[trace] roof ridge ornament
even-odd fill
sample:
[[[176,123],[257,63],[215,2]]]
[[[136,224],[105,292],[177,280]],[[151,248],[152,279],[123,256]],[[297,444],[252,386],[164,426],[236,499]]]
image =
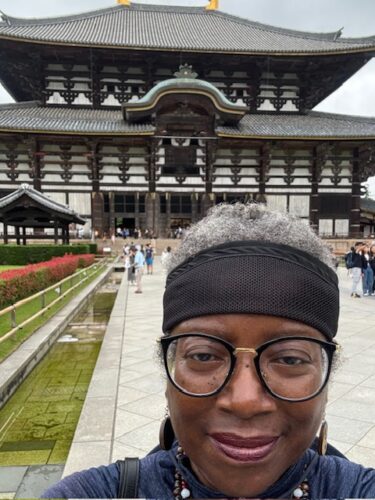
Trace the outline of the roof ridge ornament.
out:
[[[174,75],[178,78],[184,78],[195,79],[198,77],[198,73],[196,73],[193,69],[192,65],[188,65],[186,62],[184,65],[180,65],[179,67],[179,71],[175,72]]]
[[[29,184],[23,183],[22,183],[20,187],[20,188],[24,190],[28,190],[32,188],[31,187]]]
[[[219,0],[210,0],[210,3],[206,6],[206,10],[218,10],[219,8]]]
[[[117,0],[117,3],[121,5],[130,7],[131,5],[131,0]]]

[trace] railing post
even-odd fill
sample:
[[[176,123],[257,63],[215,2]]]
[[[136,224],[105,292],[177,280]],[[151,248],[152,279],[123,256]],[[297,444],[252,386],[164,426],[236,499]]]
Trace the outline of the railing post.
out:
[[[41,295],[41,307],[43,310],[46,306],[46,300],[45,293],[43,290],[43,293]]]
[[[11,311],[11,324],[12,328],[13,328],[17,327],[16,314],[16,309],[14,306]]]

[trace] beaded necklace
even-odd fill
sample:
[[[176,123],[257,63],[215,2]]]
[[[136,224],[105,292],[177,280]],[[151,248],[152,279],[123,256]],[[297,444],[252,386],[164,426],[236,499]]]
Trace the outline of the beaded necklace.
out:
[[[181,473],[176,468],[174,478],[174,486],[173,495],[176,500],[186,500],[191,498],[191,492],[186,481],[183,477]],[[309,493],[310,489],[309,484],[307,478],[306,478],[293,490],[291,498],[293,500],[310,500],[310,495]],[[178,462],[184,457],[183,449],[179,446],[177,450],[176,458]]]

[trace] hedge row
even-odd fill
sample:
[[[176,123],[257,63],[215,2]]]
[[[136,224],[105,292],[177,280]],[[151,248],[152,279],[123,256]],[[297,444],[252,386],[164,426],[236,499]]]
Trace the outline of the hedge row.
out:
[[[47,261],[55,257],[63,256],[67,254],[93,254],[97,253],[97,246],[94,242],[90,244],[64,245],[27,245],[23,246],[13,245],[0,245],[0,265],[24,265]]]
[[[74,273],[78,267],[87,267],[94,263],[94,255],[83,254],[81,255],[67,255],[63,257],[57,257],[47,262],[41,262],[37,264],[32,264],[20,269],[11,270],[0,273],[0,309],[4,308],[38,292],[60,281],[66,277]]]

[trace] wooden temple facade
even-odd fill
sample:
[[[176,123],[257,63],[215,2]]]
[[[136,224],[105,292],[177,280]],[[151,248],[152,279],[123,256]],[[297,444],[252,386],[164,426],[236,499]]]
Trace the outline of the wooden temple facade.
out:
[[[3,15],[0,24],[0,79],[17,102],[0,106],[0,195],[4,196],[27,182],[57,202],[68,205],[88,221],[87,226],[98,234],[111,233],[119,227],[148,229],[161,237],[169,234],[172,228],[196,222],[215,203],[253,200],[265,202],[272,208],[289,211],[309,221],[320,234],[325,236],[356,237],[362,235],[360,208],[361,184],[375,174],[375,119],[315,112],[311,110],[370,60],[375,55],[375,38],[344,39],[340,32],[320,34],[299,32],[264,25],[215,10],[195,7],[171,7],[131,3],[68,17],[34,20],[16,19]]]

